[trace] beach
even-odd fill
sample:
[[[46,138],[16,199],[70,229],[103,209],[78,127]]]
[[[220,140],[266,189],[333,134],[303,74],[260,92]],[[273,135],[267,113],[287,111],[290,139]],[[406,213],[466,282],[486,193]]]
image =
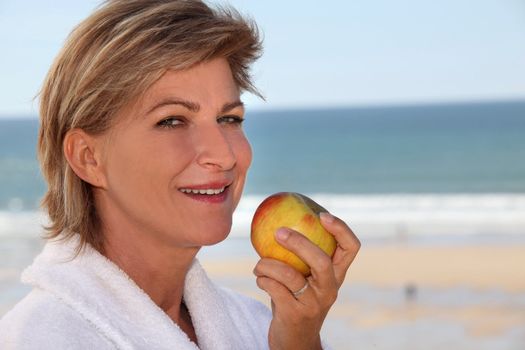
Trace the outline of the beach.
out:
[[[438,245],[415,242],[365,243],[348,273],[346,281],[340,291],[338,300],[328,316],[323,331],[323,336],[336,349],[497,349],[520,349],[525,347],[525,255],[525,242],[497,243],[451,243]],[[255,284],[251,270],[258,258],[254,255],[235,258],[202,257],[202,262],[209,274],[219,283],[252,296],[268,304],[268,298]]]
[[[525,293],[525,257],[525,242],[517,245],[500,243],[490,246],[486,244],[449,244],[441,246],[434,246],[406,243],[373,243],[362,247],[347,276],[347,284],[364,284],[379,288],[402,288],[408,285],[421,286],[435,288],[445,288],[466,287],[481,291],[496,288],[509,293]],[[253,277],[249,266],[254,266],[258,258],[255,254],[249,257],[245,256],[240,258],[224,257],[219,258],[205,257],[201,259],[208,272],[217,278],[236,277]]]
[[[463,222],[453,220],[433,204],[428,211],[411,209],[416,220],[408,220],[409,215],[401,210],[404,199],[395,201],[397,220],[402,220],[402,225],[383,216],[380,224],[355,210],[357,221],[344,216],[362,242],[362,248],[351,267],[336,303],[327,317],[322,332],[323,338],[336,349],[377,349],[382,350],[437,349],[525,349],[525,240],[523,223],[517,219],[523,211],[521,204],[511,210],[506,200],[502,206],[510,216],[504,218],[497,234],[477,234],[473,232],[483,223],[476,219],[474,227],[471,218]],[[3,213],[0,217],[0,316],[6,312],[30,290],[19,282],[20,272],[28,266],[43,246],[41,225],[46,223],[44,214],[37,212]],[[199,260],[214,281],[218,284],[255,298],[269,306],[269,297],[257,287],[252,272],[258,258],[250,243],[248,222],[252,208],[251,202],[257,202],[259,198],[247,199],[239,208],[231,234],[225,241],[211,247],[203,247],[198,255]],[[497,216],[489,217],[487,211],[478,212],[477,218],[481,218],[483,212],[487,221],[497,222],[498,210],[490,211]],[[386,203],[382,209],[373,208],[378,213],[383,211],[392,212]],[[420,231],[424,221],[434,230]],[[461,199],[446,200],[447,207]],[[452,225],[456,227],[458,233],[450,234]],[[474,211],[463,208],[465,214]],[[346,199],[348,206],[353,202]],[[366,201],[360,201],[365,208]],[[339,212],[334,204],[334,212]]]
[[[350,269],[337,301],[326,319],[322,333],[324,339],[336,349],[388,349],[394,350],[417,349],[522,349],[525,345],[525,246],[525,241],[515,235],[495,240],[470,236],[466,241],[428,242],[421,238],[400,240],[365,240],[361,250]],[[258,258],[251,246],[248,238],[230,237],[219,245],[201,249],[199,259],[211,278],[218,284],[252,297],[268,305],[269,297],[256,286],[252,270]],[[20,284],[19,275],[41,249],[43,243],[38,237],[27,235],[22,237],[4,236],[0,240],[0,250],[3,262],[0,271],[0,317],[28,292],[28,287]]]
[[[253,297],[269,305],[268,296],[256,286],[252,273],[257,257],[249,241],[250,223],[257,205],[267,196],[278,191],[293,191],[305,194],[348,223],[362,242],[362,247],[340,291],[338,300],[327,317],[322,332],[324,339],[336,349],[410,350],[525,349],[525,164],[522,160],[525,156],[525,101],[515,103],[430,105],[395,107],[275,111],[248,113],[244,127],[252,145],[254,157],[243,196],[234,214],[230,237],[216,246],[202,249],[198,257],[213,280],[219,284]],[[36,118],[0,120],[0,317],[30,290],[19,282],[20,273],[42,248],[42,225],[48,222],[37,207],[46,189],[39,172],[35,154],[38,122]]]

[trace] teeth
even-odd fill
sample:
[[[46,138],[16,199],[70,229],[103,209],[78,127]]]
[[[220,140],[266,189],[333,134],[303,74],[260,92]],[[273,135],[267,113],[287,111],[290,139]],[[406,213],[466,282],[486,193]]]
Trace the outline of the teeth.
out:
[[[225,187],[218,189],[180,189],[181,192],[186,193],[200,194],[205,195],[203,194],[210,195],[216,195],[222,193],[225,189]]]

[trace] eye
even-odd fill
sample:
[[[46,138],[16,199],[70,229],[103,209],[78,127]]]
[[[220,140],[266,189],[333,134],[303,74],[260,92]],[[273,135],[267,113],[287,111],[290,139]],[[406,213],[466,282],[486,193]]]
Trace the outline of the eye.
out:
[[[239,126],[244,122],[244,118],[240,116],[234,115],[227,115],[225,116],[219,117],[217,120],[219,124],[224,124],[239,125]]]
[[[169,117],[160,121],[155,125],[162,128],[175,128],[185,123],[181,117]]]

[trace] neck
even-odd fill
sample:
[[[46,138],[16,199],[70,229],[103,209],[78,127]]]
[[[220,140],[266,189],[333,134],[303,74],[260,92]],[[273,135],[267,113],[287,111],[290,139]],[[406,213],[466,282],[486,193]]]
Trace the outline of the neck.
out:
[[[177,237],[184,237],[183,232],[177,232],[165,233],[157,232],[149,225],[121,210],[119,206],[114,203],[104,191],[100,190],[94,192],[97,209],[103,226],[102,232],[104,239],[102,253],[128,275],[188,336],[192,340],[197,344],[197,339],[188,310],[181,306],[186,275],[200,247],[196,246],[189,246],[183,241],[178,241]]]
[[[181,320],[181,305],[183,294],[185,277],[199,248],[185,248],[170,246],[157,241],[153,237],[130,230],[107,230],[103,233],[105,238],[104,247],[104,254],[127,274],[152,300],[157,305],[175,322],[179,324]]]

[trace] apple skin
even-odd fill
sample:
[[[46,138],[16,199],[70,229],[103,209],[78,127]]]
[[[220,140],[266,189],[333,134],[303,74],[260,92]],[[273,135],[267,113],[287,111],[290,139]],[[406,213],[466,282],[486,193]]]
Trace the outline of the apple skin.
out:
[[[255,213],[251,225],[251,242],[259,256],[263,258],[272,258],[281,261],[290,265],[306,276],[310,275],[310,268],[296,255],[279,244],[275,239],[275,233],[279,227],[287,227],[299,232],[324,251],[330,258],[334,254],[337,244],[335,238],[321,225],[319,214],[327,211],[322,207],[311,199],[301,194],[292,192],[279,192],[268,197],[260,204]]]

